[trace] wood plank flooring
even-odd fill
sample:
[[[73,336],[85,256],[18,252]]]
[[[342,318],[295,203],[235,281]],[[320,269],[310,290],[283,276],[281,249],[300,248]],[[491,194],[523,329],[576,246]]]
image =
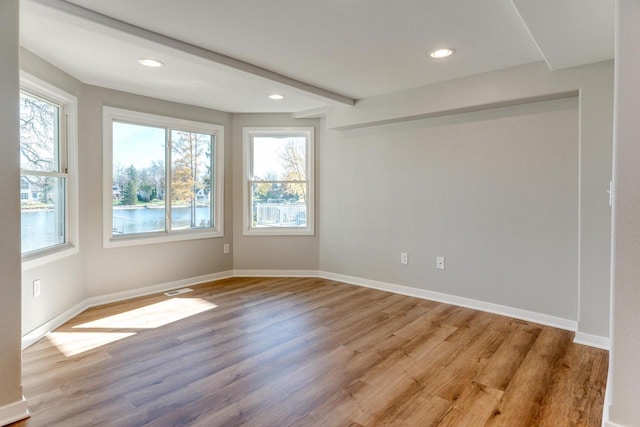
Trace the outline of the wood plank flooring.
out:
[[[174,297],[156,295],[89,309],[23,352],[24,391],[33,417],[12,426],[238,426],[485,426],[600,426],[609,353],[572,343],[573,333],[506,317],[320,279],[280,278],[235,278],[192,287],[195,291]]]

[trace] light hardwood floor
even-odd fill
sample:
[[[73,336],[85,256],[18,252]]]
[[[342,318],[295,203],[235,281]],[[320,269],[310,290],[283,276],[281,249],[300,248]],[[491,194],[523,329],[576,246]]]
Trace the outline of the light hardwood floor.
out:
[[[572,343],[573,333],[506,317],[320,279],[278,278],[235,278],[192,287],[195,291],[174,297],[156,295],[89,309],[26,350],[23,359],[24,393],[28,399],[32,417],[13,426],[233,426],[358,426],[381,425],[404,426],[531,426],[600,425],[608,362],[607,352]]]

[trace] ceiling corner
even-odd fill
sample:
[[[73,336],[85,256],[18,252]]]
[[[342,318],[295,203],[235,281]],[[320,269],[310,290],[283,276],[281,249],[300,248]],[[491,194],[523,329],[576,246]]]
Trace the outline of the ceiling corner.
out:
[[[548,66],[552,70],[574,67],[611,59],[614,55],[614,0],[564,0],[560,2],[553,0],[511,0],[523,23]]]

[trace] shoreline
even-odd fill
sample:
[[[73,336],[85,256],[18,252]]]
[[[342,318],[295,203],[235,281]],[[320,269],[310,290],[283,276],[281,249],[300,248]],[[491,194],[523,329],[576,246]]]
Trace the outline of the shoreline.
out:
[[[164,205],[150,206],[140,205],[142,206],[130,205],[119,205],[121,206],[114,205],[112,210],[131,210],[154,209],[163,209],[166,207]],[[55,211],[55,207],[49,206],[51,207],[21,207],[21,213],[34,212],[51,212]],[[171,209],[190,208],[192,207],[189,205],[181,205],[179,206],[172,206]],[[210,206],[204,205],[197,205],[196,208],[206,208]]]

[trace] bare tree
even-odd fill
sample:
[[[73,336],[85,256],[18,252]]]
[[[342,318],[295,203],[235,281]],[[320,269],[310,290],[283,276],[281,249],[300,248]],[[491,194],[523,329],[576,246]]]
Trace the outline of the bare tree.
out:
[[[57,167],[56,163],[55,148],[58,131],[58,116],[59,112],[57,107],[49,103],[21,93],[20,102],[20,135],[21,169],[37,171],[55,171]]]
[[[24,178],[29,184],[31,191],[41,195],[40,202],[49,203],[49,194],[54,186],[54,178],[35,174],[29,174],[29,172],[59,172],[59,160],[57,156],[57,145],[59,129],[59,108],[55,105],[24,93],[20,94],[20,140],[21,168]]]
[[[181,202],[189,202],[191,209],[191,228],[196,226],[196,216],[197,192],[205,187],[204,179],[206,175],[206,158],[205,153],[211,145],[211,135],[182,131],[174,131],[172,137],[172,168],[171,197],[172,201]]]
[[[297,139],[289,138],[279,154],[282,164],[287,174],[285,179],[291,181],[306,181],[306,166],[305,143]],[[295,184],[289,183],[285,185],[285,192],[292,195],[296,195],[306,201],[306,186],[303,184]]]

